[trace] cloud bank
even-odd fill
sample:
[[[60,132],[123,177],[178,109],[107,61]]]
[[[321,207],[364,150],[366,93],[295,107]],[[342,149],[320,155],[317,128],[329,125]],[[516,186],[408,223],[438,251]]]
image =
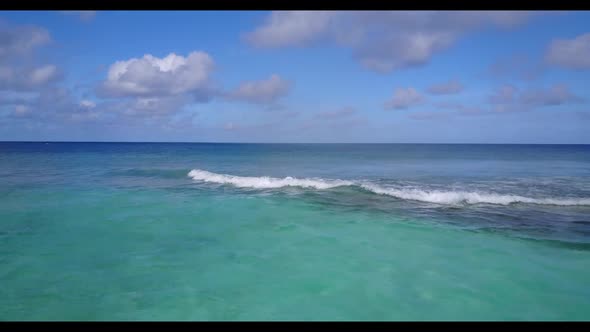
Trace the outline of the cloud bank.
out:
[[[556,39],[551,42],[546,52],[545,58],[548,63],[565,68],[576,70],[590,69],[590,32],[578,36],[572,39]]]
[[[367,11],[350,12],[341,11],[280,11],[271,13],[262,25],[245,34],[244,39],[253,46],[266,48],[295,46],[299,47],[311,45],[322,41],[350,49],[354,57],[365,67],[374,71],[385,73],[398,69],[423,65],[429,62],[433,56],[447,49],[463,36],[478,29],[488,27],[511,28],[527,22],[535,13],[523,11]]]

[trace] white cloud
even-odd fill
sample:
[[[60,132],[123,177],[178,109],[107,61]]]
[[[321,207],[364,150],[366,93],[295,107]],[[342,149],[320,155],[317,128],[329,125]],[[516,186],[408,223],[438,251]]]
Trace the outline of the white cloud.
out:
[[[521,98],[521,102],[525,104],[536,106],[554,106],[569,103],[581,101],[581,98],[573,94],[566,85],[560,84],[556,84],[547,89],[541,89],[529,90],[522,93]]]
[[[517,88],[511,85],[505,85],[498,88],[489,98],[490,103],[495,104],[502,104],[511,103],[515,101],[517,92],[518,92]]]
[[[418,105],[424,101],[424,97],[418,92],[414,88],[408,87],[410,88],[399,88],[394,91],[393,98],[389,101],[385,103],[385,108],[390,109],[406,109],[412,106]]]
[[[441,113],[450,116],[458,115],[463,116],[476,116],[503,113],[525,112],[532,111],[540,107],[548,107],[575,103],[584,101],[583,99],[571,92],[567,86],[562,84],[556,84],[546,88],[541,87],[535,88],[531,88],[523,90],[511,85],[504,85],[499,87],[488,96],[488,104],[477,104],[477,106],[471,106],[456,102],[445,102],[434,104],[441,109],[449,109],[454,111],[450,113]],[[434,113],[424,113],[410,116],[415,119],[432,119],[440,117]]]
[[[576,70],[583,69],[590,69],[590,32],[578,36],[572,39],[558,39],[551,42],[547,50],[545,57],[546,61],[554,65]]]
[[[91,109],[96,107],[96,103],[92,101],[88,100],[84,100],[80,101],[79,105],[83,108],[87,109]]]
[[[79,101],[74,97],[69,89],[56,87],[54,87],[45,89],[40,92],[39,96],[31,106],[37,111],[35,112],[49,116],[51,115],[60,117],[61,116],[66,116],[81,109]]]
[[[57,76],[58,71],[56,65],[47,65],[34,69],[30,74],[30,82],[35,85],[44,84],[50,81]]]
[[[32,55],[37,48],[50,42],[51,38],[47,30],[40,27],[25,25],[11,25],[0,20],[0,91],[7,91],[19,92],[30,91],[37,91],[60,77],[60,73],[58,69],[55,65],[47,64],[36,64]]]
[[[50,42],[51,38],[49,33],[46,29],[39,27],[26,25],[16,26],[10,25],[0,20],[0,60],[3,59],[26,55],[30,53],[36,48]]]
[[[82,114],[77,117],[88,117],[90,109],[83,107],[84,101],[79,101],[72,95],[68,89],[53,87],[47,87],[41,90],[33,96],[28,96],[20,98],[21,103],[15,104],[13,116],[18,117],[33,117],[37,120],[50,123],[56,120],[69,120],[76,114]],[[85,112],[79,112],[83,110]]]
[[[128,102],[118,106],[117,109],[127,116],[159,116],[171,114],[178,111],[188,103],[188,97],[175,97],[155,97],[137,98],[130,102]]]
[[[120,99],[97,108],[104,112],[132,117],[142,117],[153,118],[170,115],[183,109],[186,105],[196,102],[206,102],[217,93],[212,84],[210,77],[215,65],[213,60],[207,53],[199,51],[190,52],[186,57],[172,53],[162,58],[158,58],[149,54],[145,55],[141,58],[133,58],[113,63],[109,68],[106,80],[99,84],[96,90],[98,97],[111,97]]]
[[[463,89],[463,85],[459,82],[455,80],[450,81],[430,86],[427,90],[429,93],[437,95],[450,94],[456,94],[462,91]]]
[[[398,68],[420,66],[428,63],[433,55],[449,47],[454,42],[454,36],[446,32],[434,32],[430,33],[418,32],[409,32],[402,35],[390,35],[379,42],[365,45],[354,52],[354,56],[367,68],[379,72],[386,73]]]
[[[526,22],[533,13],[521,11],[409,11],[385,11],[325,12],[288,11],[284,12],[273,12],[263,25],[258,27],[246,35],[246,39],[250,44],[261,47],[305,46],[324,39],[351,49],[355,58],[367,68],[380,72],[388,72],[395,69],[422,65],[428,62],[432,56],[448,48],[460,37],[477,29],[489,26],[496,26],[502,28],[510,28]]]
[[[325,33],[331,18],[337,14],[336,12],[322,11],[280,11],[276,12],[272,12],[266,21],[264,25],[245,35],[246,40],[256,46],[269,47],[273,47],[293,45],[301,45],[318,38],[321,34]]]
[[[172,53],[163,58],[158,58],[148,54],[141,58],[133,58],[128,60],[116,62],[110,66],[107,79],[99,89],[99,94],[111,97],[123,97],[130,96],[153,97],[171,96],[189,93],[197,93],[208,88],[209,77],[214,68],[214,60],[205,52],[196,51],[191,53],[186,57]]]
[[[273,74],[268,78],[263,80],[243,82],[234,90],[229,92],[227,96],[229,99],[245,101],[255,103],[270,103],[275,101],[281,97],[287,94],[291,86],[289,82],[283,79],[278,74]]]
[[[520,90],[511,85],[505,85],[500,87],[489,97],[489,101],[492,106],[492,111],[501,112],[530,111],[536,107],[554,106],[573,103],[582,101],[582,99],[571,92],[567,86],[562,84],[556,84],[548,88],[533,88],[525,90]]]
[[[0,66],[0,90],[25,91],[33,90],[45,87],[48,84],[60,78],[60,73],[55,65],[43,65],[36,68],[26,68],[18,66]]]

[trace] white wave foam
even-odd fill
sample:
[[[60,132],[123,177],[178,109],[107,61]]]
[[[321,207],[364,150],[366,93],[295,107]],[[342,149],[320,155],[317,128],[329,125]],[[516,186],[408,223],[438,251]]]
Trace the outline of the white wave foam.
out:
[[[505,195],[489,193],[468,192],[460,191],[431,191],[412,189],[406,189],[384,188],[370,184],[363,184],[361,187],[374,193],[391,196],[402,199],[441,204],[487,204],[508,205],[514,203],[522,203],[546,205],[560,205],[565,206],[590,205],[590,198],[532,198],[516,195]]]
[[[349,181],[335,180],[311,179],[300,179],[289,177],[283,178],[261,177],[246,177],[214,173],[202,170],[194,169],[188,173],[188,176],[196,180],[215,183],[226,184],[231,184],[237,187],[246,187],[262,189],[279,188],[289,186],[320,189],[327,189],[342,186],[352,185],[353,183]]]
[[[261,177],[247,177],[213,173],[203,170],[193,169],[187,175],[195,180],[207,182],[232,185],[243,188],[270,189],[291,186],[323,190],[343,186],[357,186],[376,194],[386,195],[401,199],[419,201],[431,203],[452,205],[461,204],[487,204],[508,205],[514,203],[521,203],[547,205],[573,206],[580,205],[590,205],[590,198],[533,198],[516,195],[504,195],[500,194],[458,191],[444,191],[403,188],[386,188],[370,183],[363,183],[341,180],[309,179],[301,179],[289,177],[283,178]]]

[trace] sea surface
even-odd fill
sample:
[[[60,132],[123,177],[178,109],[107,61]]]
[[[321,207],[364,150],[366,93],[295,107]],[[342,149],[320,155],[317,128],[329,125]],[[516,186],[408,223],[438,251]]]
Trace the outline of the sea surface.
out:
[[[590,145],[326,144],[95,143],[30,143],[0,142],[0,320],[552,320],[590,320]]]

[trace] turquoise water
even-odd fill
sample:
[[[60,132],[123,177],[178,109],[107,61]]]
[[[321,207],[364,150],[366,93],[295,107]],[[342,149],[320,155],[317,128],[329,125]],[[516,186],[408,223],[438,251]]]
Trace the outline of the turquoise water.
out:
[[[0,320],[589,320],[590,312],[590,146],[492,145],[331,145],[95,143],[0,143]]]

